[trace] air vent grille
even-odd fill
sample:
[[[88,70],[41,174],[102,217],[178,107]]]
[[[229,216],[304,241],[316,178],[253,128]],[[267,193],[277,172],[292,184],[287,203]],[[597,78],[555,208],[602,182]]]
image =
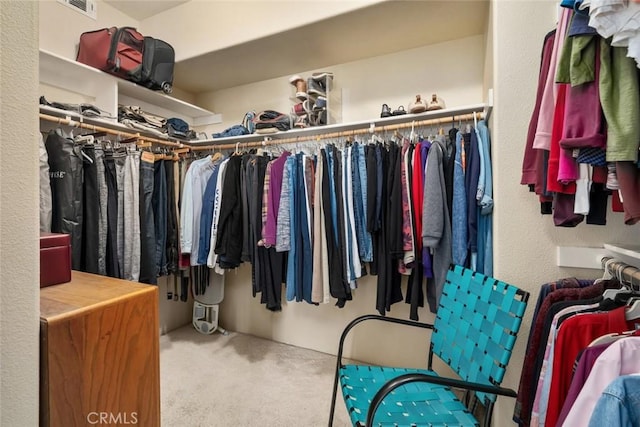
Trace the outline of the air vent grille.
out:
[[[61,3],[78,12],[90,17],[95,20],[97,17],[97,7],[96,0],[57,0]]]

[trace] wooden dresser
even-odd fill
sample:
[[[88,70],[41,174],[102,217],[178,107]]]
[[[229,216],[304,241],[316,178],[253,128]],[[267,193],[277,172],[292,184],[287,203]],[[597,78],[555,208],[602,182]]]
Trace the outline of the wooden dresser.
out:
[[[159,334],[158,319],[158,289],[153,286],[86,273],[73,271],[71,282],[40,289],[41,340],[40,347],[40,426],[63,427],[98,425],[134,425],[146,427],[160,426]]]

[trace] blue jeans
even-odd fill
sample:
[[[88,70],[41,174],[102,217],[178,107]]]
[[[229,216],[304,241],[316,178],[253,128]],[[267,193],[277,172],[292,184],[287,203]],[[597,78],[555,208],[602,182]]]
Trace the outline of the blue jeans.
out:
[[[296,237],[296,229],[298,225],[296,222],[296,208],[298,195],[296,190],[297,188],[297,161],[296,156],[290,156],[286,161],[285,166],[289,178],[290,200],[290,247],[287,260],[286,289],[286,297],[287,301],[291,301],[295,299],[297,295],[296,284],[297,284],[296,267],[296,259],[299,255],[296,247],[298,243]]]
[[[371,262],[373,258],[373,252],[371,235],[367,230],[366,217],[367,195],[367,180],[365,160],[364,147],[360,144],[356,144],[352,150],[352,168],[353,190],[353,198],[355,218],[355,224],[360,258],[364,262]]]
[[[296,240],[300,255],[298,255],[296,276],[298,280],[297,287],[297,301],[303,300],[312,304],[312,274],[313,260],[311,246],[311,237],[309,234],[309,219],[307,213],[307,203],[308,199],[305,192],[304,165],[305,160],[300,152],[296,156],[297,164],[296,203],[296,215],[295,222],[299,225],[296,230],[299,238]]]
[[[452,263],[458,265],[465,266],[467,259],[467,202],[464,171],[462,164],[462,159],[461,154],[463,149],[462,138],[462,133],[458,132],[456,138],[456,150],[454,168],[453,197],[452,212],[453,210],[452,221]]]

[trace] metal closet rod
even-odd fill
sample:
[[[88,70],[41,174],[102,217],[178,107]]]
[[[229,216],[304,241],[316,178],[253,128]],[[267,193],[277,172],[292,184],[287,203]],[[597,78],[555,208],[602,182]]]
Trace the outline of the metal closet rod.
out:
[[[190,146],[192,151],[235,149],[239,146],[243,148],[259,147],[267,145],[277,145],[291,143],[295,143],[307,141],[346,137],[362,134],[370,134],[372,130],[368,127],[365,128],[314,135],[306,135],[294,137],[250,142],[242,142],[223,144],[200,146]],[[474,113],[470,113],[463,115],[432,119],[408,122],[398,124],[382,126],[375,126],[373,133],[392,131],[414,127],[422,127],[426,126],[450,123],[456,121],[468,121],[474,119]],[[483,117],[483,112],[476,112],[475,117],[480,121]]]
[[[81,128],[97,132],[104,132],[111,135],[120,136],[126,138],[136,138],[140,141],[148,142],[156,144],[179,148],[185,147],[183,143],[167,141],[151,137],[142,136],[140,133],[132,133],[116,130],[102,126],[98,126],[75,120],[58,117],[41,113],[39,113],[40,119],[45,120],[63,125],[66,125]]]
[[[640,282],[640,270],[636,267],[615,259],[611,257],[603,257],[601,261],[602,263],[603,269],[607,267],[608,273],[615,277],[621,276],[621,279],[626,283],[633,284],[631,285],[639,286]]]

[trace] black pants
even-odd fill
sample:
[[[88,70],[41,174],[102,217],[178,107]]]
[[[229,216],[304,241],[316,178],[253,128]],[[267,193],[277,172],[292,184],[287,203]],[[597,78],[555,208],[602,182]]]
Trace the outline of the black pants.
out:
[[[141,252],[140,273],[139,281],[143,283],[153,284],[157,284],[157,272],[155,255],[156,251],[155,224],[152,204],[152,200],[154,189],[154,164],[145,161],[141,158],[140,167],[140,183],[139,187],[140,197],[139,199]]]
[[[256,247],[257,260],[260,264],[259,274],[260,276],[259,280],[262,284],[261,297],[261,303],[265,304],[267,309],[271,311],[281,311],[282,285],[286,279],[286,271],[287,257],[285,252],[276,252],[275,248]]]
[[[117,246],[117,227],[118,205],[117,175],[115,161],[112,151],[105,151],[104,164],[105,162],[105,175],[108,193],[107,204],[107,230],[106,253],[106,275],[112,277],[121,277],[121,269],[118,261]]]
[[[325,237],[327,241],[327,245],[329,272],[330,295],[338,300],[336,304],[340,308],[344,307],[347,300],[351,300],[351,293],[346,290],[343,280],[343,272],[344,266],[340,251],[339,244],[334,233],[334,219],[331,212],[331,200],[329,174],[333,174],[334,170],[329,167],[326,150],[322,148],[321,153],[323,166],[324,172],[321,183],[315,185],[322,185],[321,191],[322,195],[322,202],[325,207],[324,212],[325,226]]]
[[[72,139],[61,136],[55,130],[48,135],[45,145],[47,150],[50,172],[50,182],[52,193],[52,219],[51,232],[70,234],[72,249],[72,269],[80,270],[82,265],[83,197],[82,183],[83,163],[79,148],[74,143]]]
[[[97,274],[99,273],[98,261],[99,257],[99,227],[100,205],[95,149],[93,145],[87,145],[82,149],[85,154],[83,168],[84,181],[83,190],[83,209],[82,256],[82,261],[81,270],[87,272]]]
[[[168,274],[175,274],[178,269],[178,223],[176,205],[174,171],[175,165],[172,160],[165,160],[164,163],[166,178],[167,200],[167,217],[166,240],[166,261]]]
[[[155,226],[155,238],[156,242],[155,253],[156,270],[158,276],[163,276],[167,275],[166,243],[167,235],[167,186],[165,170],[163,161],[156,161],[154,164],[154,184],[152,202]]]

